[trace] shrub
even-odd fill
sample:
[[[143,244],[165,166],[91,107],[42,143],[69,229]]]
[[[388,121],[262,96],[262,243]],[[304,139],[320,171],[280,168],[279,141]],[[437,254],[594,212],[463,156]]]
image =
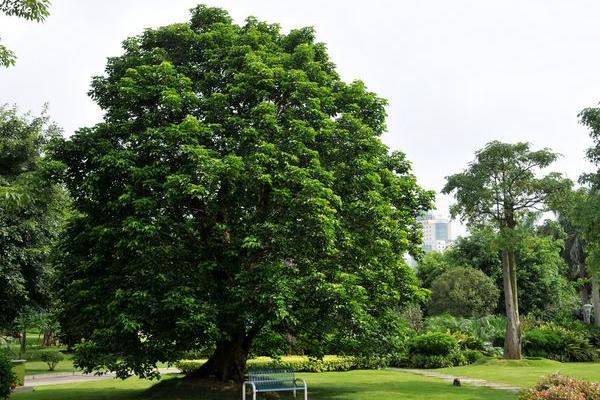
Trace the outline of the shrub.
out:
[[[456,339],[460,348],[463,350],[475,350],[484,351],[486,347],[484,341],[468,333],[460,332],[453,332],[452,334]]]
[[[471,364],[476,362],[485,358],[484,354],[481,351],[477,350],[463,350],[462,354],[464,358],[465,364]]]
[[[455,361],[452,356],[446,355],[433,355],[415,354],[410,357],[409,363],[410,367],[417,368],[441,368],[454,366]]]
[[[286,356],[281,358],[259,357],[248,360],[247,364],[247,368],[290,368],[297,372],[315,372],[346,371],[356,369],[374,369],[387,366],[387,360],[379,358],[353,357],[347,356],[325,356],[321,359],[304,356]],[[175,364],[184,374],[189,374],[201,367],[207,360],[181,360]]]
[[[523,400],[600,400],[600,384],[583,381],[568,377],[555,374],[547,377],[541,382],[533,388],[521,394],[520,399]]]
[[[41,352],[39,356],[41,361],[45,362],[48,366],[49,371],[53,371],[60,361],[64,360],[64,356],[61,352],[57,351],[43,351],[45,352]]]
[[[562,350],[562,342],[561,333],[556,329],[551,329],[547,327],[543,327],[539,328],[535,328],[525,332],[523,339],[523,349],[526,355],[536,357],[548,357],[551,355],[558,355]]]
[[[576,331],[572,331],[556,325],[549,323],[525,331],[523,342],[524,353],[528,356],[539,357],[544,357],[564,362],[575,361],[594,361],[598,359],[598,350],[591,345],[585,334]]]
[[[452,315],[468,317],[486,315],[491,313],[497,306],[500,293],[493,279],[489,277],[479,270],[473,268],[463,267],[453,267],[437,277],[433,282],[431,288],[432,295],[429,310],[432,314],[447,313]]]
[[[493,315],[489,315],[478,318],[469,318],[457,317],[447,314],[443,314],[428,317],[424,323],[426,331],[447,332],[445,331],[467,333],[480,339],[485,342],[494,343],[496,338],[500,338],[503,340],[506,329],[506,321],[505,317]]]
[[[16,378],[12,370],[12,364],[9,356],[6,351],[0,349],[0,399],[7,399],[11,393],[11,389],[16,385]]]
[[[429,356],[446,356],[458,350],[458,342],[456,338],[450,334],[439,332],[429,332],[422,335],[416,336],[409,341],[408,346],[409,355],[419,354]]]

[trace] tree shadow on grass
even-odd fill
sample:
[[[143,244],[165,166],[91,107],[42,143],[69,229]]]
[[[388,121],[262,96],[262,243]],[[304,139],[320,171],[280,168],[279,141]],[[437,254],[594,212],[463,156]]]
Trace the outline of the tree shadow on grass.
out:
[[[446,400],[517,400],[517,395],[502,391],[471,386],[454,387],[449,383],[441,381],[406,380],[396,381],[385,379],[380,382],[353,382],[350,378],[348,382],[314,383],[309,382],[309,400],[339,400],[343,399],[362,400],[383,400],[401,398],[405,400],[419,399]],[[214,381],[203,380],[171,379],[159,383],[146,391],[139,399],[148,400],[236,400],[241,398],[241,384],[221,384]],[[261,400],[279,399],[283,400],[294,399],[292,392],[259,394],[256,399]],[[299,391],[297,399],[302,400],[303,394]],[[252,399],[249,394],[247,398]]]
[[[134,389],[120,388],[116,387],[88,388],[48,388],[48,390],[37,390],[27,393],[25,392],[12,395],[10,399],[19,400],[128,400],[139,399],[139,396],[145,391],[138,389]]]
[[[426,382],[417,380],[413,381],[394,382],[386,381],[380,384],[374,383],[355,384],[348,387],[341,385],[314,385],[314,389],[310,391],[309,398],[321,400],[336,400],[347,399],[360,400],[375,399],[382,400],[402,398],[404,400],[430,399],[435,400],[516,400],[519,395],[503,391],[493,389],[471,386],[455,387],[446,382]]]

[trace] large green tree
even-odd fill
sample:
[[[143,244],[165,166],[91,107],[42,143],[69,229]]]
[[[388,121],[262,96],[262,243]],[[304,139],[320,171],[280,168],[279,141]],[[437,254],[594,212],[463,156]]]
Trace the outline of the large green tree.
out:
[[[63,329],[70,341],[85,340],[78,347],[77,363],[87,371],[103,367],[117,372],[119,376],[152,374],[157,362],[176,360],[185,351],[208,347],[213,353],[198,375],[241,380],[253,339],[264,330],[294,330],[318,339],[330,331],[353,333],[384,332],[379,323],[394,310],[421,295],[415,275],[403,260],[403,253],[418,254],[421,234],[416,218],[430,207],[432,195],[418,186],[403,153],[390,153],[379,137],[385,129],[385,101],[366,89],[362,82],[344,83],[337,74],[323,44],[316,42],[311,27],[282,33],[279,27],[250,18],[240,27],[221,9],[198,6],[192,10],[192,21],[149,30],[124,42],[124,55],[109,59],[105,76],[94,78],[90,94],[106,113],[104,123],[80,130],[55,150],[53,155],[67,166],[64,177],[79,215],[71,222],[63,244],[64,253],[59,280]]]
[[[52,164],[42,156],[47,140],[60,134],[59,130],[56,126],[49,124],[47,116],[32,117],[28,115],[20,115],[15,108],[3,106],[0,109],[0,329],[9,328],[17,315],[27,307],[46,307],[49,297],[49,280],[51,273],[50,251],[60,231],[66,208],[67,200],[64,191],[56,185],[47,183],[53,169]]]
[[[456,202],[451,208],[452,215],[458,215],[471,226],[491,225],[499,232],[501,239],[503,285],[507,320],[507,327],[504,350],[504,357],[518,360],[521,356],[521,334],[517,287],[517,270],[515,250],[519,241],[519,223],[532,212],[544,211],[549,198],[571,186],[560,174],[552,173],[538,178],[539,170],[548,167],[559,155],[547,149],[532,151],[528,143],[507,144],[495,141],[489,143],[476,153],[476,159],[462,172],[448,177],[443,192],[447,194],[454,193]]]
[[[8,16],[14,16],[32,21],[41,22],[49,15],[50,0],[0,0],[0,12]],[[15,64],[16,58],[15,53],[5,46],[0,43],[0,66],[6,67]]]

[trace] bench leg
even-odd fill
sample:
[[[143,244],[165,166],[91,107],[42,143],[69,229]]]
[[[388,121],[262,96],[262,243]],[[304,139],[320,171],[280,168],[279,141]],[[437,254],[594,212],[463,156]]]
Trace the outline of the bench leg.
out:
[[[307,393],[307,389],[305,386],[304,391],[304,400],[308,400]]]
[[[293,391],[293,395],[295,399],[296,397],[296,393],[297,395],[296,390],[295,388]]]

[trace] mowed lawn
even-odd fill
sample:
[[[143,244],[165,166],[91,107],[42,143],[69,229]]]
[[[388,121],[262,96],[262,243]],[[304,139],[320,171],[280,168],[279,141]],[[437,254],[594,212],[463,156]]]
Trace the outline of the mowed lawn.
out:
[[[468,386],[453,387],[449,382],[388,370],[360,371],[297,374],[309,383],[309,399],[332,400],[336,399],[361,400],[373,399],[382,400],[392,399],[473,400],[516,400],[518,395],[498,390]],[[158,383],[132,378],[125,381],[113,380],[98,381],[66,385],[41,387],[30,393],[16,393],[11,398],[15,400],[142,400],[180,400],[193,399],[216,400],[236,400],[240,398],[241,390],[239,385],[232,385],[228,387],[212,387],[205,382],[191,383],[174,376],[168,376]],[[264,399],[293,399],[291,392],[268,397],[263,395],[258,397]]]
[[[545,376],[554,373],[572,376],[577,378],[591,381],[600,382],[600,363],[561,363],[556,361],[544,359],[538,360],[524,359],[526,360],[507,360],[495,359],[479,364],[474,364],[466,366],[447,368],[432,370],[438,372],[458,376],[463,376],[487,380],[492,382],[505,383],[521,387],[531,387],[541,380]]]
[[[73,362],[70,355],[66,355],[64,360],[60,361],[55,367],[54,371],[50,371],[46,362],[40,361],[28,361],[26,364],[26,375],[37,375],[41,374],[62,373],[77,372],[78,370],[74,367]]]

